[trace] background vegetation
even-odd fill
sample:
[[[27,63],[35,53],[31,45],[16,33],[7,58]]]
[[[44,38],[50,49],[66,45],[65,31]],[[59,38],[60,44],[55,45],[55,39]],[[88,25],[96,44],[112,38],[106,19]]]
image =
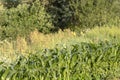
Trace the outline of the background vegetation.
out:
[[[120,78],[120,20],[120,0],[0,0],[0,80],[119,80]]]
[[[37,29],[41,32],[46,33],[58,31],[58,29],[62,29],[69,28],[76,31],[80,31],[83,29],[88,28],[92,28],[96,26],[111,25],[118,26],[120,22],[120,14],[119,16],[120,10],[120,1],[118,0],[106,0],[108,1],[102,0],[75,0],[77,1],[69,0],[28,0],[24,1],[26,0],[2,0],[0,4],[4,6],[4,10],[1,10],[0,13],[0,25],[1,29],[0,36],[1,34],[1,39],[10,38],[15,38],[18,36],[26,36],[27,34],[35,29]]]

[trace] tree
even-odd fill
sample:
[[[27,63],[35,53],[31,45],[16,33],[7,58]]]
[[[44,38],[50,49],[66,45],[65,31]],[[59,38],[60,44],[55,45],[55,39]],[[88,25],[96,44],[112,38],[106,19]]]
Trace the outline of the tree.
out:
[[[2,4],[9,9],[10,8],[19,6],[17,5],[20,4],[21,2],[21,0],[2,0]]]

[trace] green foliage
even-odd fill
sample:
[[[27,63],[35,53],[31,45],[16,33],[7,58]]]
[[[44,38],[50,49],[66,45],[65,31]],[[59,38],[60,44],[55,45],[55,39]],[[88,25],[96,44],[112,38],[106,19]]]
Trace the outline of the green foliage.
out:
[[[2,4],[6,7],[8,8],[17,7],[18,5],[19,3],[20,5],[21,0],[2,0]]]
[[[48,0],[48,3],[46,4],[47,12],[51,15],[53,16],[51,17],[55,20],[53,22],[55,26],[59,27],[63,29],[67,27],[70,23],[69,22],[71,21],[73,12],[70,10],[70,8],[69,1],[71,0]]]
[[[120,8],[119,0],[106,0],[108,1],[104,0],[48,0],[49,2],[49,4],[47,6],[48,13],[51,14],[54,20],[55,27],[56,26],[58,26],[64,29],[64,28],[72,26],[71,28],[75,28],[76,25],[78,29],[79,28],[91,28],[95,26],[110,25],[108,24],[113,25],[119,25],[120,21],[119,22],[120,16],[117,14],[120,14],[120,10],[119,6]]]
[[[120,2],[119,0],[106,0],[108,1],[102,0],[15,0],[4,0],[9,3],[9,4],[5,4],[10,8],[3,11],[0,11],[0,25],[2,29],[0,33],[2,37],[2,39],[7,38],[5,37],[10,38],[10,37],[14,38],[19,35],[20,36],[24,36],[26,35],[34,29],[36,28],[37,29],[41,32],[45,33],[49,33],[51,31],[55,31],[55,30],[60,28],[62,29],[69,28],[78,30],[78,32],[85,28],[92,28],[95,26],[111,25],[118,26],[120,25]],[[11,4],[12,1],[12,6]],[[10,1],[10,3],[8,2]],[[8,5],[10,4],[10,6]],[[16,5],[13,5],[14,4]]]
[[[120,56],[119,58],[120,50],[120,45],[118,44],[107,42],[99,42],[98,44],[92,43],[84,43],[84,42],[80,44],[75,44],[68,47],[57,47],[54,49],[46,49],[43,51],[38,51],[37,53],[33,54],[32,54],[27,58],[26,58],[22,56],[16,61],[6,68],[1,70],[3,71],[2,73],[0,69],[0,74],[1,80],[8,80],[6,79],[13,80],[99,80],[103,79],[104,80],[108,80],[119,79],[120,75]]]
[[[37,29],[41,32],[45,33],[49,33],[51,29],[53,29],[54,28],[52,24],[52,20],[49,14],[47,14],[44,8],[38,0],[36,1],[30,5],[26,4],[24,4],[17,6],[17,8],[6,9],[1,15],[0,26],[1,24],[2,31],[2,35],[0,36],[3,36],[2,39],[7,38],[16,38],[18,36],[24,36],[28,34],[30,32],[35,29]]]

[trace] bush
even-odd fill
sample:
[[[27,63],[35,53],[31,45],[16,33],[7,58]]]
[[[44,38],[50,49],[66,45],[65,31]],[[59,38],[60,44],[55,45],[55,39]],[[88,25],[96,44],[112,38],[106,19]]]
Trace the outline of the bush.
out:
[[[2,33],[4,37],[1,38],[5,39],[3,38],[5,37],[8,38],[16,38],[18,36],[24,36],[28,34],[30,32],[35,29],[37,29],[41,32],[45,33],[49,33],[54,27],[52,24],[52,20],[50,15],[46,13],[45,8],[44,10],[44,6],[42,6],[42,5],[38,0],[33,3],[32,4],[32,5],[27,4],[23,4],[16,7],[18,8],[14,8],[6,9],[1,16],[2,17],[0,21],[0,24],[2,28]]]
[[[53,23],[56,27],[58,27],[62,29],[68,28],[69,23],[70,24],[72,17],[73,11],[71,11],[69,1],[71,0],[48,0],[48,3],[46,5],[47,12],[51,15],[54,20]]]

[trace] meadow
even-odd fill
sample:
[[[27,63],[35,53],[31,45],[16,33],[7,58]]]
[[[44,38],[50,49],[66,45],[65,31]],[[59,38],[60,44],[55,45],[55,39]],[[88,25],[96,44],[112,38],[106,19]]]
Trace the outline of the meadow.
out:
[[[87,29],[79,33],[75,33],[75,32],[68,29],[64,30],[65,31],[60,30],[56,33],[46,34],[41,33],[36,30],[30,33],[28,39],[27,39],[23,37],[18,37],[17,40],[11,41],[9,41],[5,40],[0,42],[0,80],[119,80],[120,78],[120,31],[120,27],[111,26],[111,27],[104,26],[102,27],[96,27],[92,29]]]

